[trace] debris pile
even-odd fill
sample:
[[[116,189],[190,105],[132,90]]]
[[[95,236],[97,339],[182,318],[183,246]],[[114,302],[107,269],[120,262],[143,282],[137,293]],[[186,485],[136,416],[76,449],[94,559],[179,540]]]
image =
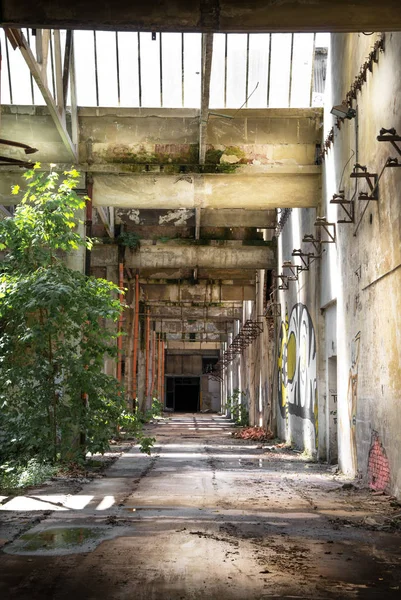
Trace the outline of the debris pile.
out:
[[[261,442],[270,440],[274,437],[273,433],[269,430],[260,427],[254,426],[256,427],[247,427],[242,429],[238,431],[233,432],[232,434],[235,438],[255,441],[259,441]]]

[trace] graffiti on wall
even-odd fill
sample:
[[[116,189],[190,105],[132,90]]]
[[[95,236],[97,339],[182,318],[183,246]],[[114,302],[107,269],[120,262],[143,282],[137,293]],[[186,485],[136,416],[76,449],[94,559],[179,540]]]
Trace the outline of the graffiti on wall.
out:
[[[278,353],[278,392],[279,406],[282,417],[288,420],[288,415],[292,414],[311,421],[314,426],[317,441],[317,387],[316,364],[316,339],[312,319],[305,305],[298,303],[292,308],[290,316],[286,313],[285,321],[281,323]]]
[[[357,401],[358,379],[358,371],[360,351],[360,332],[358,332],[353,339],[351,345],[351,364],[349,373],[348,384],[347,398],[350,433],[350,443],[353,468],[356,472],[357,467],[356,444],[356,421]]]

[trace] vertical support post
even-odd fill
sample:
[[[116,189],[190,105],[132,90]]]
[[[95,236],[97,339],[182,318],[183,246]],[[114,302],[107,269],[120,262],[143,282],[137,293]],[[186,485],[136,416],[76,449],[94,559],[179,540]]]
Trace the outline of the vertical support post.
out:
[[[161,398],[161,340],[159,336],[157,345],[158,347],[158,358],[157,379],[157,391],[158,399],[160,402]]]
[[[164,376],[165,370],[165,343],[163,340],[161,343],[162,356],[161,359],[162,359],[161,378],[161,388],[160,401],[163,405],[164,407],[164,389],[165,385],[164,380],[165,374]]]
[[[85,230],[85,234],[87,238],[92,238],[92,211],[93,189],[93,178],[91,174],[87,174],[87,192],[86,209]],[[91,252],[87,247],[85,250],[85,275],[90,276],[91,264]]]
[[[118,350],[117,371],[117,378],[120,383],[122,380],[122,358],[123,340],[122,336],[123,324],[123,312],[121,311],[118,322],[118,331],[117,346]],[[122,306],[123,300],[124,274],[124,267],[123,263],[119,263],[119,284],[120,292],[119,297],[120,303]]]
[[[151,344],[152,350],[152,375],[150,387],[149,392],[149,394],[152,400],[154,394],[154,390],[156,371],[156,332],[153,332],[152,335],[152,346]]]
[[[136,272],[135,279],[135,310],[133,324],[133,348],[132,371],[132,390],[133,402],[135,406],[135,404],[137,397],[137,366],[138,344],[139,317],[139,276]]]
[[[145,402],[147,402],[149,382],[149,375],[150,341],[150,321],[149,308],[146,311],[146,318],[145,341],[145,393],[146,399],[145,397]]]

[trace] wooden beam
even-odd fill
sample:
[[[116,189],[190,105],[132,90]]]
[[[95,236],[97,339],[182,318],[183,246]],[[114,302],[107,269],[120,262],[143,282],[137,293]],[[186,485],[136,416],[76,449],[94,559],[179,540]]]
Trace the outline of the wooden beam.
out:
[[[32,75],[40,90],[62,140],[69,153],[74,161],[78,162],[77,147],[73,144],[65,125],[65,121],[60,113],[56,102],[47,86],[46,79],[44,75],[44,61],[42,66],[38,63],[33,54],[26,39],[21,30],[5,28],[5,32],[13,46],[18,47],[25,61],[29,68]]]

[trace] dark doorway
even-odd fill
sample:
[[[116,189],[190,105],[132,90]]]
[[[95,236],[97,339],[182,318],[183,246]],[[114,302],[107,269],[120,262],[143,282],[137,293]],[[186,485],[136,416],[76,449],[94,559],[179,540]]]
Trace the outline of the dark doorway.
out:
[[[200,377],[167,377],[167,387],[166,408],[172,409],[176,412],[199,412]]]

